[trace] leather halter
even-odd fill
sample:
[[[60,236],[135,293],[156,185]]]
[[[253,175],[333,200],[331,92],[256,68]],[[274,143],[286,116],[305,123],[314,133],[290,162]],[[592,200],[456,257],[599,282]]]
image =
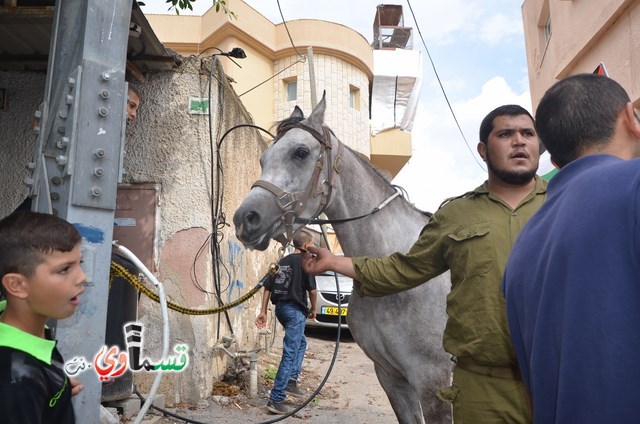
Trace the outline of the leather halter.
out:
[[[284,242],[278,239],[283,245],[289,243],[293,237],[293,226],[299,216],[305,209],[309,198],[315,198],[321,196],[318,209],[313,216],[315,217],[321,214],[331,199],[332,190],[335,186],[336,175],[342,173],[342,159],[344,148],[343,144],[336,138],[338,145],[338,151],[332,164],[332,150],[331,139],[332,131],[326,126],[322,126],[322,134],[310,127],[296,123],[291,123],[279,132],[274,144],[290,130],[296,128],[304,130],[313,136],[321,144],[321,150],[315,165],[313,173],[305,191],[296,193],[286,192],[270,182],[263,180],[258,180],[251,186],[263,188],[276,196],[278,206],[284,212],[280,219],[286,227],[286,238]],[[320,175],[325,166],[326,161],[327,177],[319,186]]]

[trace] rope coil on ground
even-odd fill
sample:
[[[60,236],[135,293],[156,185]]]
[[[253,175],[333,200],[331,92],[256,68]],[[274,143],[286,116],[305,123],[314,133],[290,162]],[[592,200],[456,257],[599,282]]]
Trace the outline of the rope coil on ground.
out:
[[[185,307],[168,300],[167,303],[168,308],[186,315],[207,315],[216,314],[227,310],[237,306],[245,302],[261,289],[263,285],[277,273],[279,267],[275,264],[271,264],[268,271],[258,284],[241,297],[234,301],[217,307],[203,309],[191,308]],[[110,284],[112,284],[114,278],[119,276],[134,286],[137,290],[156,302],[160,301],[158,295],[145,286],[138,277],[130,273],[123,266],[111,261],[110,270]]]

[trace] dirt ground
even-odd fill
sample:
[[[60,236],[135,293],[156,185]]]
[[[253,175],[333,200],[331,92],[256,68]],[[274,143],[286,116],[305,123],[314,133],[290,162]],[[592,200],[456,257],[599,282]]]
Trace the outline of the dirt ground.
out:
[[[353,340],[348,331],[342,331],[337,357],[331,374],[318,395],[294,415],[283,420],[288,422],[303,421],[307,423],[350,423],[385,424],[397,421],[384,392],[377,381],[372,363]],[[278,334],[269,354],[261,354],[258,369],[259,377],[257,398],[251,399],[236,386],[223,383],[218,383],[211,398],[203,401],[194,409],[170,408],[170,412],[200,423],[263,423],[274,422],[282,417],[272,414],[265,409],[271,382],[264,377],[269,371],[274,372],[280,360],[282,334]],[[336,330],[307,329],[308,346],[303,366],[302,381],[299,386],[311,396],[324,378],[332,359],[336,342]],[[142,421],[166,424],[181,423],[186,421],[165,416],[161,418]],[[292,409],[306,401],[291,398],[284,401]]]

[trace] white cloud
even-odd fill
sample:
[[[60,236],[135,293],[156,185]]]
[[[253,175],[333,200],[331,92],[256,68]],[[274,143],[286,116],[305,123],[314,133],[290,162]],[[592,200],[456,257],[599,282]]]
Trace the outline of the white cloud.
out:
[[[480,3],[476,4],[468,0],[450,0],[445,2],[414,2],[412,4],[418,26],[426,42],[435,42],[439,44],[447,44],[453,42],[454,38],[457,34],[470,32],[477,27],[476,22],[481,18],[481,12]],[[414,26],[413,19],[409,7],[404,7],[403,10],[406,26]],[[419,35],[416,30],[414,45],[419,43]]]
[[[491,46],[496,46],[515,36],[522,36],[523,30],[522,19],[518,16],[510,16],[500,13],[498,13],[491,16],[487,19],[483,19],[483,21],[479,28],[478,34],[481,40]]]

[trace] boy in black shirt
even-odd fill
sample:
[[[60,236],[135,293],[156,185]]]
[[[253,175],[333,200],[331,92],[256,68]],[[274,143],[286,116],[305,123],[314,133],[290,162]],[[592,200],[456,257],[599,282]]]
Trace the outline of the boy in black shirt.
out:
[[[267,320],[267,310],[269,299],[275,306],[275,316],[285,329],[282,356],[274,382],[267,408],[271,412],[278,414],[285,414],[290,411],[283,404],[286,394],[297,396],[304,396],[304,392],[297,388],[297,378],[300,372],[307,344],[304,332],[307,317],[311,318],[315,317],[316,297],[315,277],[302,270],[300,250],[296,248],[294,252],[280,260],[278,272],[273,279],[265,284],[261,311],[255,322],[258,328],[265,327]],[[311,235],[302,229],[293,238],[294,246],[301,247],[312,239]],[[307,307],[307,291],[309,294],[310,308]]]
[[[3,421],[14,423],[76,423],[70,396],[79,393],[82,388],[75,379],[68,379],[63,370],[64,361],[44,324],[49,318],[64,319],[74,314],[87,279],[80,265],[82,257],[80,249],[82,237],[70,223],[53,215],[31,212],[18,212],[0,220],[0,289],[5,299],[0,304],[0,409]]]

